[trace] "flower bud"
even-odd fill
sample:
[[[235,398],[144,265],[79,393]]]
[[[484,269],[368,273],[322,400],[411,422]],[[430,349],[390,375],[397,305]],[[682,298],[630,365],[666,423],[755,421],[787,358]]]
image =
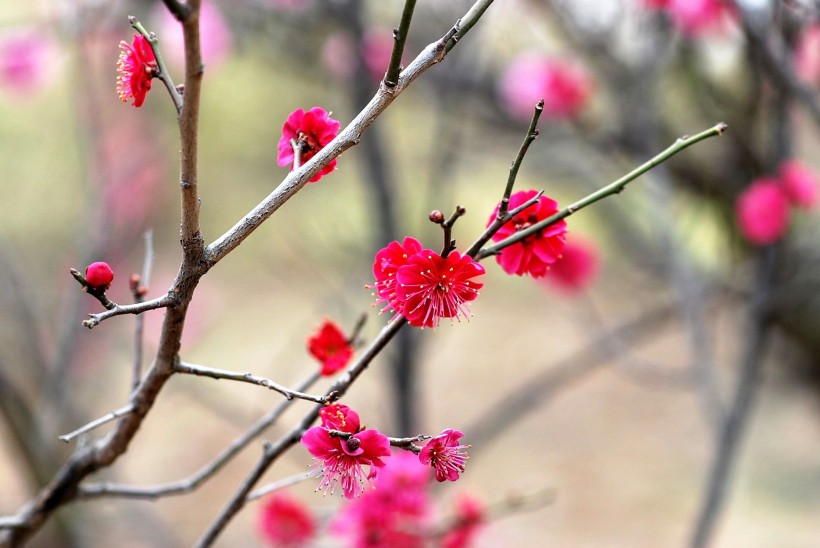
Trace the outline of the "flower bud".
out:
[[[433,210],[429,215],[429,220],[432,222],[436,224],[442,224],[445,220],[444,216],[442,212],[438,210]]]
[[[111,268],[106,262],[94,262],[87,267],[85,273],[86,280],[89,286],[96,290],[105,291],[109,288],[114,276],[113,270]]]

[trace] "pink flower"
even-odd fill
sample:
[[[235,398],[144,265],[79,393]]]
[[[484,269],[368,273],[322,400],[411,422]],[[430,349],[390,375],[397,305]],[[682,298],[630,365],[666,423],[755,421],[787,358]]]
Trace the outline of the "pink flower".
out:
[[[594,278],[599,268],[599,261],[597,249],[590,243],[573,238],[567,241],[559,258],[552,264],[548,275],[543,278],[544,282],[558,289],[571,293],[576,293],[586,288]]]
[[[336,517],[331,525],[332,533],[350,538],[350,545],[360,548],[422,548],[426,546],[424,532],[429,529],[427,520],[431,514],[431,502],[427,492],[430,478],[430,468],[421,464],[413,454],[406,451],[401,451],[390,457],[374,483],[374,489],[368,491],[359,498],[349,502]]]
[[[552,264],[556,262],[562,253],[565,244],[566,222],[562,220],[517,243],[507,247],[495,258],[503,270],[509,274],[522,275],[528,274],[536,278],[544,276]],[[500,241],[553,215],[558,212],[557,202],[542,195],[539,202],[515,216],[503,226],[493,237],[493,241]],[[509,209],[514,209],[535,196],[536,190],[515,192],[510,198]],[[488,221],[488,226],[496,218],[499,208],[499,203]]]
[[[88,285],[97,290],[106,291],[110,286],[114,277],[114,273],[110,266],[105,262],[95,262],[86,267],[85,275]]]
[[[345,498],[353,498],[364,492],[366,484],[377,476],[377,469],[386,465],[382,458],[390,456],[390,445],[387,437],[375,430],[360,429],[359,415],[346,406],[336,404],[322,417],[323,425],[313,427],[306,431],[301,441],[315,458],[322,461],[322,479],[317,489],[332,494],[340,483]],[[349,438],[331,436],[329,430],[337,430],[350,434]],[[369,466],[369,473],[365,475],[363,465]]]
[[[353,354],[353,349],[341,329],[333,322],[328,320],[324,322],[316,334],[308,338],[308,349],[311,355],[321,363],[321,375],[330,376],[342,369],[347,365]]]
[[[445,259],[433,251],[425,249],[408,258],[407,263],[399,268],[396,274],[396,299],[401,305],[401,314],[415,327],[437,327],[441,318],[458,318],[462,316],[469,320],[470,311],[467,303],[475,299],[484,284],[473,279],[485,273],[485,269],[470,257],[453,250]]]
[[[793,206],[805,209],[811,209],[817,204],[818,196],[818,187],[820,183],[818,176],[802,163],[797,160],[789,160],[780,165],[779,170],[780,182],[788,200]]]
[[[221,64],[227,57],[230,52],[232,39],[231,31],[221,12],[211,0],[202,1],[200,13],[200,37],[202,57],[207,69],[213,68]],[[154,14],[159,28],[157,32],[163,57],[170,62],[180,67],[184,65],[184,39],[181,25],[164,5],[157,4]]]
[[[329,117],[329,113],[320,107],[314,107],[306,112],[302,109],[298,109],[289,115],[282,129],[282,137],[279,142],[278,149],[278,166],[284,166],[290,164],[292,170],[295,157],[291,141],[295,141],[300,148],[300,162],[304,164],[336,137],[340,129],[340,122]],[[336,169],[337,160],[334,158],[313,177],[309,182],[316,182]]]
[[[592,83],[591,78],[585,69],[574,61],[547,58],[531,53],[525,53],[514,59],[502,76],[499,87],[499,92],[502,103],[512,115],[524,120],[530,119],[539,100],[544,99],[544,116],[560,119],[568,119],[576,117],[587,104],[592,93]]]
[[[696,37],[710,31],[719,31],[724,28],[727,21],[734,18],[735,12],[724,0],[643,0],[643,3],[647,8],[665,10],[674,25],[684,34],[690,37]]]
[[[457,520],[455,526],[449,531],[445,535],[442,541],[442,548],[466,548],[472,545],[474,538],[484,522],[485,516],[485,511],[484,506],[480,500],[468,495],[462,494],[457,502],[456,515]]]
[[[314,518],[307,507],[294,498],[281,492],[270,496],[260,509],[258,516],[258,530],[261,537],[271,546],[293,547],[306,546],[315,535],[316,525]]]
[[[432,466],[435,470],[436,481],[442,482],[446,480],[455,481],[459,479],[459,473],[465,472],[465,463],[469,458],[464,450],[470,446],[461,444],[457,441],[464,435],[459,430],[447,429],[429,441],[421,450],[419,457],[420,462]]]
[[[779,240],[785,233],[788,227],[789,219],[789,213],[788,200],[785,192],[776,179],[768,177],[761,177],[755,181],[738,196],[735,205],[735,210],[738,227],[745,238],[751,243],[758,245],[767,245]]]
[[[130,46],[124,41],[119,42],[121,50],[117,66],[118,70],[117,91],[119,98],[123,102],[133,99],[132,106],[141,107],[147,94],[150,90],[152,82],[157,70],[157,64],[150,44],[145,37],[135,33],[133,42]]]
[[[0,86],[20,95],[27,95],[49,82],[49,61],[54,55],[54,47],[48,39],[29,31],[16,31],[0,37]]]
[[[373,266],[373,273],[376,280],[375,287],[379,298],[375,304],[383,302],[387,303],[381,312],[390,309],[396,312],[400,312],[401,306],[396,293],[396,274],[399,268],[407,263],[410,257],[422,251],[423,247],[419,241],[411,237],[406,237],[400,245],[397,241],[392,242],[376,254]]]
[[[806,28],[799,37],[795,53],[795,69],[801,80],[810,85],[820,85],[820,23],[814,23]]]

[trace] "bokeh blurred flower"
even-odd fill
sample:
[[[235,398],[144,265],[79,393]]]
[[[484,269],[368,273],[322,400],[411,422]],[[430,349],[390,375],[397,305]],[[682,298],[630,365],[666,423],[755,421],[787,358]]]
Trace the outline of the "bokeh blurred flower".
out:
[[[707,32],[720,31],[726,28],[726,23],[734,17],[735,11],[725,0],[643,0],[644,6],[651,9],[659,9],[665,11],[674,25],[685,35],[691,37],[697,37]]]
[[[295,157],[292,141],[299,147],[301,164],[305,163],[336,137],[340,129],[340,122],[330,117],[328,112],[317,106],[306,112],[302,109],[298,109],[290,114],[282,128],[282,136],[278,145],[278,165],[283,166],[290,164],[292,170]],[[336,157],[311,178],[309,182],[315,182],[336,169],[337,161]]]
[[[462,432],[452,429],[446,429],[430,440],[421,450],[419,454],[419,459],[421,463],[432,466],[435,471],[436,480],[442,482],[446,480],[455,481],[459,479],[459,474],[464,472],[466,462],[469,458],[465,451],[470,446],[460,444],[458,440],[464,436]]]
[[[564,249],[566,229],[566,222],[561,220],[516,243],[505,248],[495,258],[505,272],[521,276],[528,274],[536,278],[544,276],[552,264],[556,262]],[[501,228],[493,237],[493,241],[500,241],[545,219],[558,212],[557,201],[542,195],[537,203],[516,215]],[[536,196],[537,190],[515,192],[510,198],[509,209],[512,210]],[[500,202],[490,217],[487,226],[495,220],[500,206]]]
[[[546,285],[570,293],[576,293],[582,291],[591,283],[598,271],[599,267],[598,251],[592,243],[573,237],[566,242],[559,258],[552,264],[548,274],[542,279]]]
[[[85,277],[88,284],[96,290],[105,291],[110,287],[114,277],[114,272],[107,262],[95,262],[87,266],[85,273]]]
[[[795,54],[795,70],[802,81],[812,85],[820,85],[820,23],[815,23],[810,25],[803,31],[798,39]]]
[[[588,72],[577,61],[550,58],[532,53],[525,53],[514,59],[502,75],[499,85],[499,93],[502,104],[510,114],[523,120],[528,120],[532,117],[535,105],[542,99],[544,100],[543,116],[561,119],[568,119],[576,117],[588,103],[592,92],[592,80]]]
[[[119,42],[121,50],[117,65],[118,70],[117,91],[119,98],[123,102],[133,99],[132,106],[141,107],[147,94],[151,88],[152,80],[156,74],[157,66],[155,56],[147,39],[140,34],[135,34],[131,46],[124,41]]]
[[[202,59],[207,69],[218,67],[227,57],[230,53],[232,44],[232,36],[230,28],[220,10],[212,0],[205,0],[201,3],[200,16],[200,42]],[[178,67],[184,66],[184,39],[182,26],[162,3],[157,3],[154,13],[163,58]]]
[[[378,299],[375,304],[387,303],[381,312],[390,309],[396,312],[401,312],[401,303],[397,301],[396,286],[396,274],[399,268],[407,263],[410,257],[422,251],[423,247],[419,241],[411,237],[406,237],[401,244],[395,240],[376,254],[373,266],[373,274],[376,281],[374,285]]]
[[[26,96],[50,82],[53,78],[52,66],[56,51],[56,48],[49,39],[32,31],[20,29],[4,34],[0,38],[0,88],[6,89],[20,96]]]
[[[431,472],[430,468],[421,464],[414,454],[406,451],[401,451],[392,455],[381,470],[372,490],[367,491],[359,498],[350,502],[337,514],[331,525],[331,532],[349,539],[349,546],[364,548],[422,548],[427,545],[424,533],[428,528],[428,519],[431,513],[431,501],[427,493]]]
[[[780,182],[787,198],[793,206],[804,209],[812,209],[817,205],[818,195],[818,188],[820,185],[820,177],[806,166],[797,160],[792,159],[782,163],[779,168],[779,172]]]
[[[365,33],[362,40],[362,51],[357,53],[355,42],[349,33],[339,31],[332,34],[326,40],[322,50],[322,60],[325,67],[331,74],[340,79],[347,79],[353,77],[357,61],[356,54],[361,55],[370,78],[375,82],[381,81],[384,77],[391,57],[394,41],[392,35],[392,29],[385,27],[371,27]],[[406,64],[406,48],[402,60],[402,65]]]
[[[364,492],[365,488],[377,475],[377,469],[386,465],[382,458],[390,456],[390,444],[388,438],[376,430],[361,429],[358,414],[349,407],[336,404],[331,411],[322,416],[323,424],[309,429],[302,437],[302,443],[315,458],[321,461],[322,469],[322,478],[317,489],[331,494],[335,492],[337,485],[341,484],[343,495],[347,498],[353,498]],[[336,430],[350,434],[349,437],[332,436],[329,430]],[[366,475],[363,466],[370,468]]]
[[[399,268],[396,274],[396,299],[401,305],[401,314],[415,327],[437,327],[441,318],[469,318],[470,314],[468,303],[476,298],[484,284],[473,279],[485,273],[485,268],[468,256],[463,256],[457,251],[453,251],[444,258],[434,251],[425,249],[407,259],[407,263]]]
[[[478,499],[470,495],[465,494],[461,494],[456,503],[456,521],[454,526],[445,535],[442,541],[442,548],[468,548],[473,542],[485,519],[485,511],[484,504]]]
[[[736,221],[741,233],[748,242],[758,245],[768,245],[778,240],[787,232],[789,221],[789,205],[787,196],[783,188],[776,179],[769,177],[762,177],[756,180],[739,195],[735,205]]]
[[[293,497],[283,492],[277,492],[269,497],[260,507],[257,522],[259,535],[270,546],[295,548],[301,546],[307,546],[316,534],[316,522],[308,507]]]
[[[347,338],[337,324],[327,319],[320,327],[317,333],[308,338],[307,343],[309,353],[321,363],[320,375],[331,376],[346,366],[353,354],[353,350]]]

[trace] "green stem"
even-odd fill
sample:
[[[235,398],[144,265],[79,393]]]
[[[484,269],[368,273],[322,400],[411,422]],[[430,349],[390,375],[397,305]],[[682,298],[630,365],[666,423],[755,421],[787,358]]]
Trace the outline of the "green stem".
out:
[[[173,101],[178,115],[180,114],[183,106],[183,100],[172,79],[162,56],[159,46],[159,41],[155,34],[147,31],[140,21],[133,16],[129,16],[129,22],[133,28],[148,40],[154,54],[157,64],[158,72],[156,77],[161,80],[167,89]]]
[[[394,45],[392,50],[390,62],[384,80],[385,85],[391,88],[397,85],[401,68],[401,62],[407,38],[412,17],[416,4],[416,0],[406,0],[401,19],[400,24],[394,35]]]
[[[497,254],[506,247],[519,242],[562,220],[576,212],[611,195],[620,193],[627,184],[686,148],[703,140],[720,135],[729,128],[725,123],[720,123],[715,126],[691,137],[685,136],[680,138],[671,146],[647,162],[617,180],[574,203],[548,218],[541,221],[524,230],[518,232],[492,246],[482,249],[476,256],[476,261]]]
[[[544,104],[543,98],[536,105],[534,111],[526,136],[520,148],[517,156],[510,167],[510,171],[506,187],[501,202],[497,216],[500,219],[504,218],[509,208],[509,202],[513,187],[517,177],[518,172],[530,145],[538,136],[539,132],[537,128],[538,121],[543,110]]]

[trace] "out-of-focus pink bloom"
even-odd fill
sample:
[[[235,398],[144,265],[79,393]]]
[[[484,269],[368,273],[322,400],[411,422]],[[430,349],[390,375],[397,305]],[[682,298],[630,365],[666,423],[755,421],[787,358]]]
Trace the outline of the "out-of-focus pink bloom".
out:
[[[798,41],[795,53],[795,69],[799,77],[805,82],[812,85],[820,85],[820,23],[816,23],[807,27],[802,33]]]
[[[377,468],[382,468],[386,464],[381,458],[390,456],[390,444],[387,437],[375,430],[360,429],[359,415],[346,406],[334,405],[334,411],[322,417],[323,425],[310,428],[302,437],[302,443],[314,457],[322,462],[322,478],[318,490],[333,494],[339,483],[346,498],[353,498],[365,491],[365,485],[377,476]],[[338,430],[352,435],[346,438],[331,436],[329,430]],[[365,474],[363,466],[369,466],[369,473]]]
[[[576,238],[571,238],[566,243],[559,258],[552,264],[548,274],[542,279],[546,284],[569,293],[576,293],[586,288],[594,278],[598,271],[599,265],[599,259],[597,250],[593,244]]]
[[[521,276],[528,274],[536,278],[544,276],[560,255],[565,245],[566,222],[561,220],[521,241],[511,245],[502,250],[500,255],[496,255],[496,260],[505,272]],[[506,223],[501,228],[493,237],[493,241],[500,241],[543,220],[548,218],[558,212],[557,202],[542,194],[539,201],[514,217]],[[536,190],[515,192],[510,198],[509,210],[513,210],[534,197],[538,192]],[[488,221],[488,226],[495,220],[500,206],[499,202]]]
[[[340,129],[340,122],[330,117],[328,112],[320,107],[314,107],[306,112],[302,108],[292,112],[288,117],[282,128],[282,136],[278,145],[278,165],[283,166],[290,164],[292,170],[295,157],[292,141],[300,148],[300,160],[303,165],[335,138]],[[309,182],[316,182],[336,169],[337,159],[335,158],[311,178]]]
[[[756,180],[738,196],[735,206],[737,224],[742,234],[750,243],[758,245],[767,245],[779,240],[787,230],[789,222],[789,206],[787,197],[785,192],[777,180],[769,177],[763,177]]]
[[[464,436],[462,432],[452,429],[445,429],[442,433],[430,440],[421,450],[419,454],[419,461],[434,467],[436,480],[442,482],[446,480],[455,481],[459,479],[459,474],[464,472],[466,462],[469,458],[465,450],[470,446],[460,444],[458,440]]]
[[[350,540],[350,545],[359,548],[422,548],[427,545],[425,531],[429,530],[428,519],[430,515],[431,502],[427,493],[430,477],[430,468],[421,464],[415,455],[405,451],[401,451],[390,457],[374,483],[374,489],[367,491],[358,499],[352,501],[339,512],[331,525],[331,531]]]
[[[697,37],[707,32],[724,30],[727,22],[734,18],[735,13],[733,8],[723,0],[642,0],[643,5],[650,9],[665,10],[673,24],[684,34],[690,37]]]
[[[97,290],[106,291],[110,286],[114,277],[114,273],[110,266],[105,262],[94,262],[87,267],[85,273],[86,280],[89,285]]]
[[[316,531],[315,519],[308,508],[295,498],[281,491],[272,495],[264,502],[260,508],[257,521],[259,534],[266,543],[271,546],[295,548],[301,546],[307,546],[314,536]]]
[[[200,18],[200,33],[201,53],[206,69],[216,67],[222,63],[230,53],[232,40],[231,31],[222,13],[211,0],[206,0],[201,3]],[[184,66],[184,41],[182,27],[165,6],[160,3],[156,5],[154,13],[158,28],[157,33],[163,58],[179,67]]]
[[[117,65],[118,70],[117,91],[119,98],[123,102],[133,99],[132,106],[141,107],[151,87],[157,68],[157,63],[151,46],[147,39],[140,34],[135,34],[131,46],[124,41],[120,42],[120,54]]]
[[[515,58],[502,75],[499,85],[499,94],[503,104],[510,114],[524,120],[530,119],[539,100],[544,99],[543,116],[561,119],[575,118],[587,104],[592,93],[592,80],[588,72],[575,61],[563,59],[553,59],[530,53],[525,53]]]
[[[781,164],[779,168],[780,181],[787,198],[792,205],[804,209],[812,209],[817,204],[818,196],[818,187],[820,187],[820,180],[814,172],[797,160],[789,160]]]
[[[399,268],[407,263],[410,257],[422,251],[423,247],[419,241],[411,237],[406,237],[400,245],[396,240],[392,242],[376,254],[373,266],[373,273],[376,281],[375,288],[378,299],[376,303],[387,303],[381,312],[391,309],[395,312],[401,312],[401,304],[398,300],[396,289],[396,274]]]
[[[361,56],[362,54],[365,66],[372,80],[377,82],[383,79],[390,61],[393,45],[392,30],[388,28],[376,27],[367,30],[363,38]],[[322,59],[325,66],[335,77],[346,80],[354,75],[356,55],[355,45],[351,36],[343,32],[337,32],[330,35],[326,41],[322,51]],[[406,50],[401,63],[406,64]]]
[[[396,274],[396,299],[401,305],[401,314],[415,327],[437,327],[441,318],[469,318],[470,314],[468,303],[476,298],[484,283],[474,280],[485,273],[484,267],[468,256],[463,256],[457,251],[453,251],[444,259],[435,251],[425,249],[410,257],[405,265],[399,268]]]
[[[321,363],[321,375],[330,376],[342,369],[346,366],[353,354],[353,350],[346,337],[338,325],[331,321],[327,320],[322,325],[317,333],[308,338],[307,342],[309,353]]]
[[[0,87],[22,96],[27,95],[42,87],[50,81],[50,64],[55,54],[56,49],[50,40],[33,32],[24,30],[19,30],[0,36]]]
[[[472,543],[478,531],[483,524],[485,516],[485,511],[483,503],[473,496],[462,494],[457,501],[456,510],[456,522],[453,528],[445,534],[442,543],[442,548],[468,548]]]

